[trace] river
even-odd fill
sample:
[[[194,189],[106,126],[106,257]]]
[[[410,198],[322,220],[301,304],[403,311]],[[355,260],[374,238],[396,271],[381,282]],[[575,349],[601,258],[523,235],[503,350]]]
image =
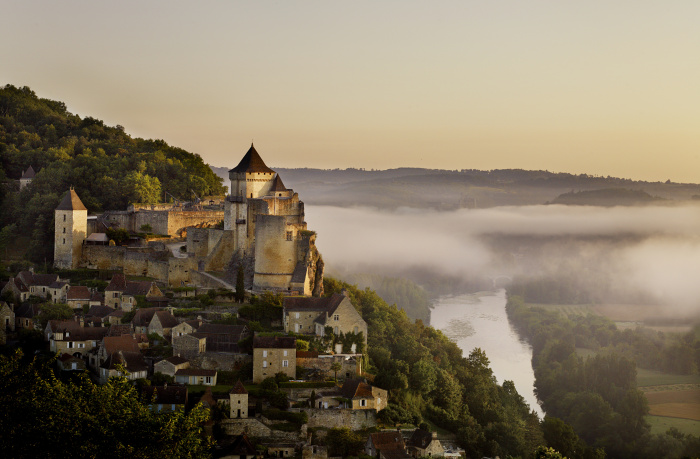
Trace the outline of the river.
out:
[[[490,366],[500,385],[505,380],[513,381],[518,392],[541,418],[543,414],[534,394],[534,373],[531,365],[532,351],[530,345],[519,336],[509,323],[505,309],[506,301],[505,289],[496,291],[454,296],[444,296],[435,301],[431,316],[431,325],[444,333],[462,349],[465,357],[476,347],[481,348],[486,354],[490,362]]]

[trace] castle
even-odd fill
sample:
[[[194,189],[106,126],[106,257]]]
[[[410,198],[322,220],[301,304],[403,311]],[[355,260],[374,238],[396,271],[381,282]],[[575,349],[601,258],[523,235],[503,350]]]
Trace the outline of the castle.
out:
[[[216,279],[206,272],[224,273],[221,284],[232,283],[240,267],[244,270],[246,289],[282,291],[306,295],[322,293],[323,262],[315,246],[315,232],[308,231],[304,216],[304,205],[295,192],[285,187],[279,175],[265,164],[252,144],[240,163],[229,172],[231,194],[223,201],[223,230],[213,225],[222,218],[221,210],[174,210],[172,205],[132,206],[128,212],[109,212],[96,218],[87,216],[87,210],[74,190],[69,190],[55,211],[55,229],[54,266],[66,269],[85,267],[96,269],[121,269],[126,274],[149,276],[173,286],[187,284],[216,284]],[[133,226],[144,225],[161,228],[173,237],[186,232],[186,254],[176,254],[162,242],[153,241],[137,247],[105,245],[108,240],[99,225],[135,230]]]

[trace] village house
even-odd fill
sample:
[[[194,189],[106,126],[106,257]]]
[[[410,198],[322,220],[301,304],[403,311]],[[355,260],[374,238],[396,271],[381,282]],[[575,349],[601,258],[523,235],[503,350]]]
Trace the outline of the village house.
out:
[[[36,173],[31,165],[23,173],[19,180],[20,184],[20,190],[21,190],[27,186],[32,182],[35,177]]]
[[[177,383],[191,385],[202,385],[215,386],[217,382],[217,370],[210,370],[190,368],[176,370],[175,377],[175,382]]]
[[[74,356],[66,353],[60,355],[57,359],[57,365],[60,370],[65,371],[86,371],[86,365],[83,359]]]
[[[27,301],[30,295],[29,287],[24,284],[22,280],[18,277],[10,277],[8,281],[4,283],[0,292],[1,296],[8,295],[12,298],[17,302],[23,302]]]
[[[267,453],[269,457],[279,457],[277,458],[294,457],[295,455],[295,443],[272,443],[270,444],[266,444],[267,449]]]
[[[123,274],[115,274],[108,285],[105,289],[105,304],[116,309],[120,308],[128,312],[136,305],[138,296],[142,296],[146,298],[163,298],[163,293],[153,281],[128,281]]]
[[[249,399],[247,391],[239,379],[229,393],[230,419],[242,419],[248,417],[248,407]]]
[[[99,372],[100,382],[105,383],[113,376],[125,376],[128,380],[132,380],[146,378],[148,367],[141,352],[125,352],[120,350],[114,353],[110,354],[106,361],[99,367]]]
[[[240,349],[237,342],[247,338],[250,334],[246,325],[237,325],[219,324],[203,323],[196,330],[197,335],[202,336],[206,338],[206,352],[218,352],[239,353]]]
[[[235,437],[233,441],[230,445],[217,449],[215,453],[219,459],[254,459],[258,457],[261,457],[251,443],[246,434],[242,434]]]
[[[187,387],[178,385],[170,385],[166,384],[162,386],[154,386],[144,385],[141,390],[141,399],[152,411],[160,413],[165,413],[177,411],[184,411],[186,407],[188,398],[188,391]]]
[[[362,373],[362,354],[335,354],[319,355],[319,353],[314,351],[297,351],[297,365],[303,367],[307,370],[306,374],[308,379],[317,380],[324,380],[337,377],[341,379],[349,379],[358,376]],[[336,372],[331,368],[334,362],[340,363],[342,367]]]
[[[17,329],[23,328],[26,329],[34,329],[38,326],[38,322],[35,328],[35,319],[40,313],[40,305],[31,303],[26,303],[16,308],[15,313],[15,324]]]
[[[198,328],[202,325],[202,321],[200,317],[199,319],[188,320],[180,323],[171,329],[171,335],[173,339],[184,335],[189,334],[196,332]]]
[[[314,408],[321,409],[330,409],[328,408],[359,410],[374,410],[379,411],[387,407],[388,399],[388,394],[386,390],[375,387],[367,383],[361,379],[357,378],[346,381],[341,388],[335,388],[319,392],[313,402]]]
[[[158,308],[142,308],[137,310],[132,320],[135,332],[148,334],[152,333],[156,333],[161,336],[166,337],[170,336],[172,328],[178,325],[178,321],[169,311]]]
[[[174,377],[176,372],[181,369],[185,369],[190,367],[190,362],[186,359],[177,355],[173,356],[159,361],[154,364],[154,373],[159,373],[173,377]]]
[[[5,331],[14,331],[15,329],[16,321],[15,314],[8,304],[4,301],[0,301],[0,323]]]
[[[85,305],[90,305],[90,301],[92,296],[92,292],[87,287],[83,286],[70,286],[66,293],[66,302],[71,308],[76,309],[82,308]]]
[[[283,321],[285,331],[309,335],[324,336],[328,327],[335,335],[346,334],[357,334],[362,333],[365,346],[367,341],[367,325],[350,301],[349,297],[343,294],[334,294],[328,297],[286,297],[283,302]],[[354,343],[349,352],[356,353],[357,349]],[[342,344],[339,349],[335,349],[336,353],[342,353]]]
[[[411,457],[406,452],[406,448],[403,437],[399,431],[389,431],[387,432],[381,432],[371,433],[365,445],[365,454],[372,457],[382,459],[407,459]]]
[[[36,274],[31,271],[20,271],[17,276],[29,290],[30,295],[32,295],[47,299],[51,299],[54,303],[65,301],[65,295],[69,286],[65,281],[60,280],[59,276],[55,274]],[[56,299],[61,301],[56,301]]]
[[[413,458],[430,457],[439,457],[444,456],[445,450],[437,438],[437,432],[431,432],[420,429],[416,429],[406,443],[408,452]]]
[[[261,383],[266,377],[271,377],[280,372],[293,379],[296,375],[296,338],[291,337],[267,336],[255,336],[253,339],[253,383]]]
[[[93,349],[98,347],[103,339],[107,334],[109,330],[105,327],[84,327],[78,322],[74,320],[50,320],[45,330],[45,337],[49,344],[51,352],[62,354],[63,353],[85,356]]]
[[[188,334],[173,338],[172,343],[174,355],[179,355],[185,358],[190,359],[194,358],[206,352],[206,336],[200,336],[197,332]]]

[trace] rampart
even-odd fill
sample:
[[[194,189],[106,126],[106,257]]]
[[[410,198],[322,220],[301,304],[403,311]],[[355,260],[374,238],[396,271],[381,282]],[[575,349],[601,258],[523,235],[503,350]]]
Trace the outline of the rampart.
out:
[[[183,236],[187,227],[211,227],[224,220],[224,210],[184,210],[172,209],[172,205],[169,209],[159,209],[160,205],[153,205],[154,210],[130,207],[129,211],[108,211],[102,214],[99,218],[109,226],[122,228],[132,232],[138,232],[146,225],[150,226],[153,233],[174,236]]]
[[[307,427],[320,427],[333,428],[348,427],[352,430],[358,430],[367,428],[376,427],[377,423],[375,410],[361,410],[339,409],[304,409],[308,416]]]

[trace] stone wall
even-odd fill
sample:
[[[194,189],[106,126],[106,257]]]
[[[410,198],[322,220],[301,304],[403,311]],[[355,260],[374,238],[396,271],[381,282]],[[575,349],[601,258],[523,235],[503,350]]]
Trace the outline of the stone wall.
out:
[[[258,437],[263,437],[266,439],[274,441],[298,441],[306,437],[304,433],[303,437],[299,432],[285,432],[271,429],[264,424],[260,420],[253,418],[244,418],[242,419],[226,419],[221,421],[221,425],[225,433],[232,436],[239,435],[244,433],[249,436]]]
[[[83,246],[82,263],[85,267],[92,269],[109,270],[120,270],[124,265],[124,258],[126,251],[126,247],[120,246],[111,246],[85,245]]]
[[[308,427],[319,427],[332,428],[347,427],[353,430],[358,430],[377,426],[376,417],[376,411],[372,410],[356,410],[338,409],[334,410],[314,409],[302,409],[308,414]]]
[[[276,287],[284,287],[288,286],[297,263],[297,253],[296,228],[292,225],[288,225],[285,217],[268,215],[258,215],[256,224],[255,237],[255,274],[254,285],[259,288]]]
[[[252,356],[245,354],[222,353],[216,352],[206,352],[206,353],[198,355],[190,359],[192,366],[199,368],[212,370],[233,371],[238,365],[249,362],[252,362]]]

